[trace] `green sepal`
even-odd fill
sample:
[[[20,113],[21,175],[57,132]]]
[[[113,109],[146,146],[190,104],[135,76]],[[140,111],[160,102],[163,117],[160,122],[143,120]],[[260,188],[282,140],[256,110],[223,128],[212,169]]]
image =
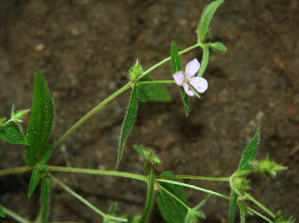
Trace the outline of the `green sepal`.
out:
[[[50,158],[52,153],[53,147],[55,143],[54,142],[44,151],[43,151],[40,157],[38,162],[42,164],[46,163]]]
[[[161,84],[154,83],[152,84],[138,84],[137,90],[138,94],[138,97],[139,101],[143,102],[150,101],[171,101],[171,97],[167,91]],[[149,82],[154,80],[148,75],[144,75],[138,82],[138,83],[143,82]]]
[[[160,183],[161,186],[174,195],[177,199],[176,199],[165,192],[161,189],[158,191],[157,198],[157,203],[161,213],[163,217],[167,222],[176,223],[183,223],[188,213],[188,211],[184,205],[181,203],[187,204],[187,202],[184,191],[182,186],[170,184],[168,183]],[[163,173],[159,176],[170,176],[171,172],[168,171]],[[180,181],[177,179],[175,179],[175,181]],[[180,201],[176,200],[179,199]]]
[[[216,10],[224,1],[225,0],[218,0],[211,2],[204,10],[199,21],[198,27],[196,31],[196,32],[198,35],[198,42],[203,42],[208,34],[209,26],[212,18]]]
[[[252,163],[251,163],[255,169],[263,174],[269,181],[272,176],[274,178],[276,176],[276,172],[278,172],[287,169],[287,167],[285,167],[281,166],[274,162],[271,162],[269,156],[267,156],[265,160],[264,160],[259,163],[255,164],[254,162]]]
[[[5,213],[1,205],[0,206],[0,217],[4,218],[5,217]]]
[[[41,223],[47,223],[48,221],[50,206],[50,195],[52,186],[51,179],[50,177],[46,176],[45,175],[42,179],[41,188]]]
[[[139,76],[142,72],[141,65],[140,67],[139,63],[138,59],[137,59],[134,65],[130,68],[129,72],[129,76],[131,81],[135,81]]]
[[[155,197],[154,184],[154,172],[152,168],[151,167],[151,172],[149,177],[148,178],[148,188],[146,201],[144,210],[142,215],[139,221],[139,223],[146,223],[148,220],[150,216],[152,209]]]
[[[227,51],[227,47],[222,43],[220,42],[216,42],[214,43],[210,43],[209,45],[212,49],[216,51],[223,52]]]
[[[9,124],[6,125],[1,128],[0,133],[0,137],[3,141],[14,144],[18,144],[29,145],[29,143],[20,129],[13,125]]]
[[[158,167],[159,162],[160,164],[160,160],[159,160],[157,155],[154,154],[152,150],[148,149],[150,150],[145,150],[140,147],[136,145],[133,145],[133,146],[137,152],[141,155],[145,157],[145,159],[150,161],[154,164],[157,169]]]
[[[135,84],[132,90],[132,92],[129,104],[127,111],[122,127],[121,136],[119,144],[118,156],[117,161],[117,165],[119,165],[121,158],[122,153],[123,151],[123,147],[126,139],[130,131],[134,124],[136,119],[138,106],[137,93],[136,84]]]
[[[40,71],[37,69],[35,73],[34,84],[34,94],[32,106],[26,137],[29,142],[29,146],[25,146],[25,161],[28,167],[32,167],[37,163],[37,158],[44,149],[48,142],[52,129],[54,121],[54,108],[51,96],[48,89],[45,81]]]
[[[30,180],[29,184],[28,193],[28,197],[30,198],[38,184],[39,180],[41,176],[40,169],[40,165],[37,165],[33,170]]]
[[[187,94],[185,92],[183,87],[181,85],[181,94],[182,100],[184,107],[186,115],[187,118],[189,114],[189,98]]]

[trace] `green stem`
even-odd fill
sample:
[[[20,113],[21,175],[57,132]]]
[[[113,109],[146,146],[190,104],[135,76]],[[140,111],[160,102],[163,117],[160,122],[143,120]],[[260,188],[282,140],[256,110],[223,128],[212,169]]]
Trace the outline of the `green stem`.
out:
[[[24,218],[20,216],[14,212],[8,209],[3,206],[2,207],[2,208],[6,214],[10,216],[14,219],[22,223],[31,223],[31,222]]]
[[[184,175],[172,175],[170,176],[160,176],[156,178],[159,179],[167,179],[171,178],[180,179],[178,178],[183,179],[193,179],[200,180],[217,181],[225,181],[229,182],[230,181],[230,177],[210,177],[200,176]]]
[[[82,173],[88,174],[103,175],[112,176],[123,177],[140,180],[142,181],[146,181],[146,177],[141,175],[131,173],[115,171],[104,170],[86,169],[79,168],[65,167],[52,166],[48,166],[48,170],[50,171],[63,172]]]
[[[93,210],[104,218],[108,218],[112,220],[124,222],[127,222],[127,219],[121,218],[116,217],[107,215],[103,212],[97,208],[88,201],[74,191],[64,184],[59,180],[53,176],[51,174],[51,179],[54,181],[66,191],[79,200],[91,209]]]
[[[53,147],[53,149],[55,148],[66,138],[73,132],[81,125],[90,117],[99,110],[105,105],[120,94],[125,91],[131,87],[130,83],[127,84],[115,92],[107,98],[94,108],[90,111],[84,116],[76,123],[63,135],[56,141]]]
[[[250,194],[246,194],[245,196],[254,203],[258,206],[270,216],[273,218],[275,218],[275,214],[274,214],[268,209],[263,205],[252,197]]]
[[[267,221],[267,222],[272,223],[274,222],[272,221],[263,215],[253,209],[249,207],[247,207],[248,210],[253,213]]]
[[[138,85],[147,84],[173,84],[176,82],[173,80],[160,80],[156,81],[142,81],[138,82]]]
[[[230,200],[229,199],[231,198],[227,196],[210,190],[205,189],[188,184],[175,181],[160,179],[157,180],[160,182],[162,182],[172,184],[178,185],[191,188],[197,190],[216,196]]]
[[[20,167],[8,169],[0,170],[0,176],[4,175],[17,174],[18,174],[31,171],[34,168],[30,168],[26,166],[24,167]]]

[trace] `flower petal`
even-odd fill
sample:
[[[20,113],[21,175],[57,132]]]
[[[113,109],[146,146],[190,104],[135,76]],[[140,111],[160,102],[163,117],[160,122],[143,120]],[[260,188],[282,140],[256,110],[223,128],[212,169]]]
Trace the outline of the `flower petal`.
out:
[[[187,77],[191,77],[195,75],[198,71],[200,67],[200,64],[196,58],[192,60],[186,65],[185,69],[185,73]]]
[[[190,96],[194,96],[194,92],[190,89],[188,84],[184,83],[183,86],[184,90],[186,93],[186,94]]]
[[[196,90],[197,91],[200,93],[204,93],[207,89],[208,88],[208,84],[207,80],[201,77],[193,77],[192,79],[191,77],[190,83]]]
[[[182,84],[184,79],[184,75],[182,71],[180,71],[176,73],[173,75],[173,77],[177,85],[181,85]]]

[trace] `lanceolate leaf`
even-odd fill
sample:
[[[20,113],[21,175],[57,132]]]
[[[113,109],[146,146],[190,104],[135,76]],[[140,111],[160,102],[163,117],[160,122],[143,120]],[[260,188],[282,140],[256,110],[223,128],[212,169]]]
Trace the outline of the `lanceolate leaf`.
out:
[[[5,215],[4,209],[3,211],[1,204],[0,207],[0,217],[3,217],[4,219]]]
[[[198,34],[198,42],[203,42],[205,39],[207,35],[210,23],[213,16],[216,10],[224,1],[225,0],[217,0],[212,2],[204,9],[199,22],[198,28],[196,31]]]
[[[120,141],[119,146],[118,154],[117,165],[119,165],[121,158],[122,153],[124,144],[127,137],[129,133],[135,122],[135,121],[137,114],[138,104],[137,97],[137,93],[136,84],[133,88],[130,100],[128,109],[123,123]]]
[[[38,167],[34,168],[34,169],[31,176],[28,190],[28,197],[30,198],[33,193],[35,189],[38,184],[41,174]]]
[[[174,74],[178,72],[178,71],[182,71],[182,66],[180,57],[178,51],[177,47],[174,41],[172,41],[171,52],[171,66],[172,74]]]
[[[245,150],[242,155],[238,171],[242,171],[250,169],[250,166],[249,162],[255,158],[256,152],[258,148],[259,141],[260,135],[260,128],[258,128],[254,137],[247,146]]]
[[[188,213],[188,211],[184,205],[183,207],[182,202],[186,204],[187,203],[183,188],[181,186],[177,185],[169,184],[165,183],[161,183],[162,188],[163,187],[179,199],[181,202],[169,195],[169,194],[160,189],[157,195],[157,203],[163,217],[167,222],[176,223],[183,223]],[[164,173],[160,175],[162,176],[171,175],[170,171]]]
[[[48,89],[45,81],[40,71],[36,70],[35,74],[34,85],[34,94],[32,107],[26,137],[30,145],[25,147],[25,159],[27,166],[31,167],[35,165],[37,161],[37,158],[44,149],[48,142],[51,133],[54,120],[54,108],[51,96]]]
[[[0,131],[0,138],[6,142],[14,144],[19,144],[28,145],[28,141],[26,139],[24,135],[16,126],[9,124],[5,125],[7,126],[2,127],[2,128]]]
[[[169,94],[165,88],[160,84],[156,84],[154,83],[152,84],[141,84],[139,85],[137,90],[138,92],[138,98],[141,102],[152,101],[170,101],[171,99],[170,95]],[[139,80],[139,82],[144,82],[153,81],[153,80],[150,76],[146,75]]]
[[[180,57],[178,51],[177,47],[174,41],[172,41],[171,52],[171,66],[172,74],[174,74],[178,72],[178,71],[182,71],[182,65]],[[181,94],[184,107],[184,108],[186,112],[186,116],[188,117],[189,107],[189,100],[188,96],[185,92],[182,86],[181,87]]]
[[[51,183],[51,178],[47,177],[46,177],[42,179],[41,190],[41,222],[43,223],[47,223],[48,221],[46,220],[48,220],[50,205],[50,194],[52,186]]]

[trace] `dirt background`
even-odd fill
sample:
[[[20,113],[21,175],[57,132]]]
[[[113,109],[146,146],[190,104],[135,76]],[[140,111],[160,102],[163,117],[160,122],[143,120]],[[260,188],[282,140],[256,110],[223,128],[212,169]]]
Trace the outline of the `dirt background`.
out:
[[[184,174],[210,176],[229,176],[237,169],[241,154],[259,126],[262,132],[257,159],[264,159],[267,155],[278,163],[289,168],[268,183],[264,177],[257,174],[250,176],[253,196],[273,212],[282,209],[285,216],[293,215],[298,218],[299,192],[298,164],[299,160],[299,75],[299,4],[297,0],[245,0],[237,1],[227,0],[217,11],[211,23],[213,41],[222,41],[229,48],[226,53],[211,52],[209,66],[204,75],[210,86],[201,99],[190,98],[190,118],[185,117],[179,89],[176,85],[165,85],[174,100],[166,103],[151,102],[139,104],[137,121],[128,138],[119,170],[142,174],[143,161],[133,149],[133,144],[154,149],[163,163],[158,167],[157,174],[170,169],[174,174]],[[1,0],[0,5],[0,117],[9,117],[12,101],[17,109],[27,109],[31,107],[33,92],[34,69],[39,68],[45,77],[54,101],[56,117],[52,140],[57,139],[87,112],[127,82],[127,71],[138,58],[145,70],[170,55],[170,44],[173,39],[181,50],[196,43],[195,31],[201,12],[210,0],[127,0],[123,1],[69,0],[33,0],[29,1],[13,0]],[[85,168],[115,170],[118,142],[122,122],[131,92],[127,91],[108,104],[77,130],[55,150],[49,164]],[[117,215],[127,213],[134,215],[142,213],[146,196],[146,185],[142,182],[122,178],[75,174],[53,174],[97,207],[106,212],[113,201],[118,203]],[[30,173],[0,177],[0,204],[33,221],[39,210],[39,189],[30,200],[26,197],[30,177]],[[50,221],[102,222],[102,218],[65,192],[59,186],[53,185]],[[7,144],[0,141],[0,169],[24,166],[24,146]],[[203,222],[227,222],[229,202],[213,196],[202,209],[208,218]],[[199,186],[229,195],[230,189],[226,183],[221,183],[185,180]],[[170,62],[149,74],[155,79],[171,79]],[[194,206],[207,195],[195,191],[185,190],[190,206]],[[183,66],[194,57],[201,59],[201,49],[196,49],[182,56]],[[156,207],[150,222],[164,222]],[[257,217],[249,217],[247,222],[265,222]],[[16,222],[8,217],[0,222]],[[24,121],[24,129],[29,121],[27,116]]]

